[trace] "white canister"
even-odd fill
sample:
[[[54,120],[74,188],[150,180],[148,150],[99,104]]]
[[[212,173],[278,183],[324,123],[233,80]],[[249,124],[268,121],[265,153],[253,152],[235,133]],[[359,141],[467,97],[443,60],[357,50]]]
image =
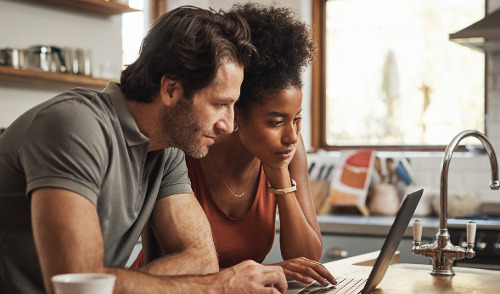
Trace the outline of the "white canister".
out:
[[[374,214],[389,215],[395,215],[399,209],[400,205],[400,198],[397,191],[396,187],[394,185],[386,183],[383,183],[376,185],[373,191],[372,197],[369,203],[369,207],[370,212]]]

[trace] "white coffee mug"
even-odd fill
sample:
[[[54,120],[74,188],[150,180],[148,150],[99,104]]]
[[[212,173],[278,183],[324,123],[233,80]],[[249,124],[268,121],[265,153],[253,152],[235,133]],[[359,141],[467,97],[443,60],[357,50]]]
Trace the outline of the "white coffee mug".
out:
[[[112,294],[116,277],[110,274],[92,273],[71,273],[69,274],[64,274],[53,276],[51,280],[56,294]]]

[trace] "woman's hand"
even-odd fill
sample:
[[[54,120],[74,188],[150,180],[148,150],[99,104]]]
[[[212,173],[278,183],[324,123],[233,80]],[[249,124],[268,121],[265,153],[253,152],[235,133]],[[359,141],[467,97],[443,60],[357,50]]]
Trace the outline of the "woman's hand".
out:
[[[278,162],[267,162],[261,158],[262,166],[263,164],[263,169],[267,179],[272,187],[279,188],[283,188],[290,187],[291,183],[290,173],[289,170],[289,166],[297,151],[297,144],[294,144],[293,149],[290,153],[288,158]]]
[[[304,257],[300,257],[288,260],[273,264],[274,265],[278,265],[282,267],[284,271],[287,280],[295,280],[307,284],[312,283],[314,279],[319,283],[325,286],[329,284],[337,284],[336,280],[330,272],[321,264],[313,260],[308,259]]]

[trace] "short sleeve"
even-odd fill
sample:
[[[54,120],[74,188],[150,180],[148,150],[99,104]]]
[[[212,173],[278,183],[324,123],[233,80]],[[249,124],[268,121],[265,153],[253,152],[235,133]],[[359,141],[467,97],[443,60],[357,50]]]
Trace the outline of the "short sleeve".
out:
[[[177,148],[172,147],[165,150],[166,157],[168,158],[165,163],[165,169],[163,174],[162,181],[158,197],[158,199],[168,196],[179,194],[193,194],[190,180],[188,176],[188,171],[185,159],[185,155],[183,151]]]
[[[95,204],[100,190],[101,182],[107,166],[107,138],[105,134],[103,125],[106,122],[95,113],[85,99],[67,99],[51,105],[37,113],[28,129],[19,149],[19,157],[26,174],[27,182],[27,195],[37,188],[50,187],[67,189],[85,196]]]

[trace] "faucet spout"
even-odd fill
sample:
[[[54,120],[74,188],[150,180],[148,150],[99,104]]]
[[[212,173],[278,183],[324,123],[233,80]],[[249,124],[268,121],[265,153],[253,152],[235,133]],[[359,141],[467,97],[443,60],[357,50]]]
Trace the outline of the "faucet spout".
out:
[[[491,166],[491,175],[490,188],[494,190],[498,190],[500,186],[498,175],[498,167],[497,158],[490,142],[482,133],[472,130],[468,130],[460,133],[453,139],[447,147],[441,163],[440,207],[440,227],[436,235],[436,238],[433,244],[429,244],[421,245],[421,219],[415,220],[414,227],[414,245],[412,249],[412,253],[427,256],[433,260],[433,268],[430,274],[435,275],[451,276],[454,275],[453,264],[454,260],[466,258],[472,258],[475,256],[474,247],[474,243],[476,228],[475,222],[471,221],[467,224],[467,247],[454,246],[450,240],[450,235],[447,229],[447,200],[448,174],[450,161],[455,150],[461,140],[469,136],[476,137],[482,143],[486,150],[490,160]]]
[[[448,176],[449,166],[453,153],[462,139],[472,136],[477,138],[485,148],[490,160],[491,166],[491,175],[490,188],[493,190],[497,190],[500,188],[500,184],[498,174],[498,167],[497,158],[491,144],[484,134],[474,130],[467,130],[458,134],[450,143],[447,147],[441,163],[441,173],[440,196],[440,231],[447,230],[447,212]]]

